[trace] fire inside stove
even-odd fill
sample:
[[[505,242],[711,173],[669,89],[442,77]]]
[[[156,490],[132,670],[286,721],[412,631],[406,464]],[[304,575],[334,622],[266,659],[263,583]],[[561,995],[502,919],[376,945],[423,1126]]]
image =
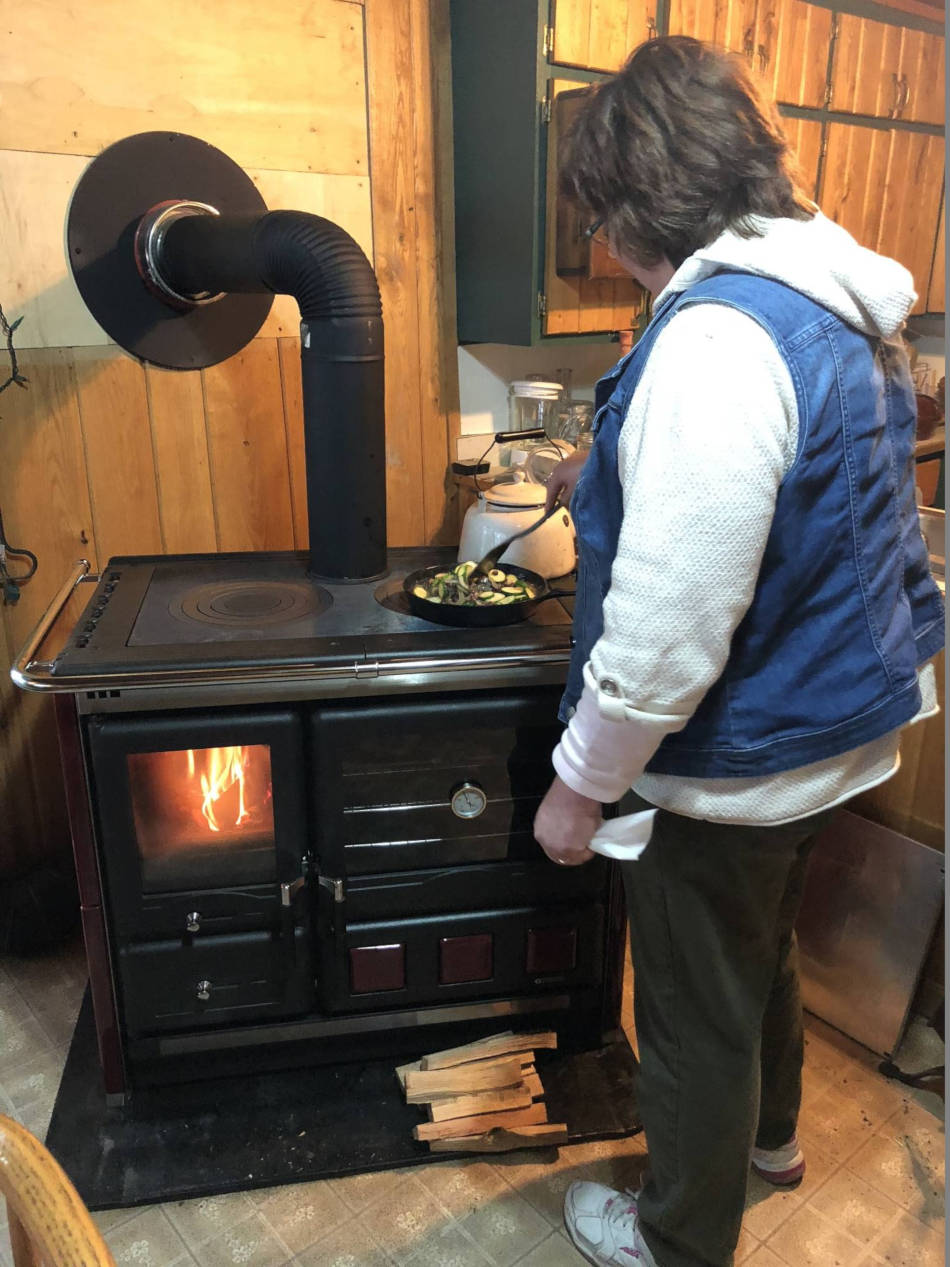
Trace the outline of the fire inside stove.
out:
[[[246,745],[129,754],[127,758],[134,823],[145,888],[151,892],[209,887],[218,884],[270,882],[275,878],[275,837],[270,750],[267,745]]]

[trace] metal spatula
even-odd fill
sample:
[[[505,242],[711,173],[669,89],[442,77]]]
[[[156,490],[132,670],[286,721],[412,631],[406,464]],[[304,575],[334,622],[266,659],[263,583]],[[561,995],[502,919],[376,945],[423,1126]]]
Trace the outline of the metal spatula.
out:
[[[558,501],[540,518],[527,528],[515,534],[490,550],[477,564],[470,575],[469,580],[479,575],[486,575],[496,567],[501,557],[513,543],[533,532],[562,508],[561,503]]]

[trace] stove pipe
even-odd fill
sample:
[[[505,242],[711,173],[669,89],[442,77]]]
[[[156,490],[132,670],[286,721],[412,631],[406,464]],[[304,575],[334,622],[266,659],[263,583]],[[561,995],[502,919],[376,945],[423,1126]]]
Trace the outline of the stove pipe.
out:
[[[317,215],[294,211],[273,211],[259,215],[195,214],[167,217],[153,258],[153,280],[188,303],[206,302],[222,292],[291,294],[299,304],[310,558],[312,575],[338,581],[372,579],[386,571],[386,514],[383,329],[379,291],[373,269],[359,245],[341,227]]]

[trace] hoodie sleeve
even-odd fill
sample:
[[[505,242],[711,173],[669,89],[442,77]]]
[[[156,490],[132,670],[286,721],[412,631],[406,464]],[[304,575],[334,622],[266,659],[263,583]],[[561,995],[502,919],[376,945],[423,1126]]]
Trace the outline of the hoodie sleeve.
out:
[[[751,603],[781,481],[795,456],[798,414],[789,371],[768,334],[750,317],[724,305],[706,302],[682,308],[658,338],[623,424],[617,456],[625,511],[604,612],[604,630],[586,666],[584,696],[554,755],[555,770],[573,790],[601,801],[616,800],[636,780],[666,734],[683,728],[726,664],[732,635]]]

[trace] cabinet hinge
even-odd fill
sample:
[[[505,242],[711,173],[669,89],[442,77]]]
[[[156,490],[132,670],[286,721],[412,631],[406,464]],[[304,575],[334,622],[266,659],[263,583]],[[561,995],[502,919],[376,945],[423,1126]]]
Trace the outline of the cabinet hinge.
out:
[[[552,25],[546,25],[544,29],[543,50],[545,56],[550,58],[553,54],[554,50],[554,29]]]
[[[547,305],[546,296],[543,291],[539,291],[537,295],[537,310],[539,320],[543,321],[546,315]]]
[[[550,124],[552,115],[552,102],[549,96],[540,101],[540,118],[542,125],[546,125]]]

